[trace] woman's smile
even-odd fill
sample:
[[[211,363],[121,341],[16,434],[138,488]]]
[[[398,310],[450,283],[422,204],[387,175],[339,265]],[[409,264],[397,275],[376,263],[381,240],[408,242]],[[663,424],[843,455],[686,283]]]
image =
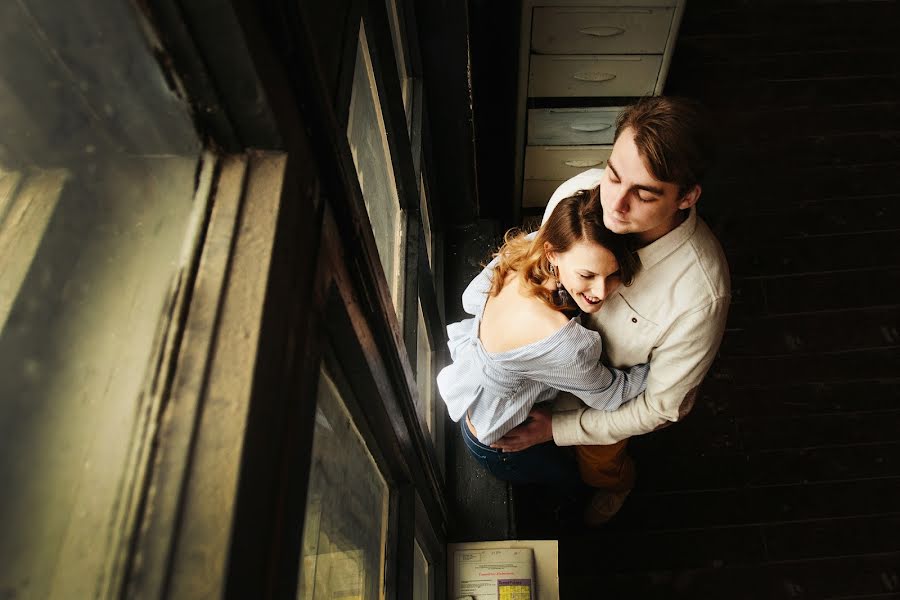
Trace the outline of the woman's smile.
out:
[[[582,293],[578,294],[587,302],[592,305],[597,305],[601,303],[602,299],[590,296],[582,292]]]

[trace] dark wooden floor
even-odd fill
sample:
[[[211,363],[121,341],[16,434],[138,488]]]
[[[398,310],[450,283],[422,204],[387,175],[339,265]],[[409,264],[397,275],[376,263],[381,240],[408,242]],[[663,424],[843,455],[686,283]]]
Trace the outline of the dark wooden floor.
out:
[[[701,200],[701,211],[725,245],[733,274],[734,300],[720,356],[706,383],[702,400],[684,423],[632,441],[639,472],[638,486],[619,516],[603,530],[562,535],[560,571],[562,598],[720,598],[725,599],[900,598],[900,194],[900,6],[896,1],[788,2],[737,0],[690,0],[668,80],[667,93],[699,97],[718,115],[723,143],[721,161]],[[552,527],[520,511],[519,535],[553,537]]]

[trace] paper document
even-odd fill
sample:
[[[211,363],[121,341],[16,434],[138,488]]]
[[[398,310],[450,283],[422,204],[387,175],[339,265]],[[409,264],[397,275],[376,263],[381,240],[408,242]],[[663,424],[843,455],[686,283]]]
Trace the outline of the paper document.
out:
[[[533,551],[529,548],[504,549],[457,550],[454,557],[456,578],[453,598],[471,600],[536,600],[534,576],[534,564]]]

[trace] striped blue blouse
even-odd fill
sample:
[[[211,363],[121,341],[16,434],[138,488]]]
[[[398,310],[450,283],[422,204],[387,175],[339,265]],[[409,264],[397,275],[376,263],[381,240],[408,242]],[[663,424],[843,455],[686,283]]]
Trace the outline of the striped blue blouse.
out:
[[[602,343],[600,334],[582,326],[579,317],[575,317],[555,333],[541,340],[505,352],[487,352],[479,339],[479,326],[487,300],[496,258],[468,285],[462,296],[464,310],[475,317],[448,325],[449,347],[453,363],[441,370],[437,377],[439,391],[447,406],[450,417],[457,423],[467,412],[481,442],[487,445],[495,442],[511,429],[524,421],[535,404],[552,399],[559,390],[571,392],[594,409],[613,410],[641,393],[646,387],[650,364],[642,364],[623,371],[601,364]]]

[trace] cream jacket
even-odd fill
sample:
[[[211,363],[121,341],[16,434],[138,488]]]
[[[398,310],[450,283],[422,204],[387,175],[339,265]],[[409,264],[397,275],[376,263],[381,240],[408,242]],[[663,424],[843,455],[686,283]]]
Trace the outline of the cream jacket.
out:
[[[647,433],[681,419],[693,406],[699,387],[715,356],[724,332],[730,296],[730,281],[727,263],[720,245],[708,227],[691,207],[688,218],[668,234],[638,251],[642,266],[632,285],[619,288],[597,313],[583,320],[585,325],[600,332],[609,364],[620,369],[649,361],[650,372],[646,390],[635,399],[610,412],[591,409],[569,394],[560,393],[555,404],[552,425],[556,445],[596,445],[611,444],[635,435]],[[559,187],[551,198],[543,216],[544,222],[559,201],[581,189],[589,189],[599,184],[603,170],[591,169],[572,178]]]

